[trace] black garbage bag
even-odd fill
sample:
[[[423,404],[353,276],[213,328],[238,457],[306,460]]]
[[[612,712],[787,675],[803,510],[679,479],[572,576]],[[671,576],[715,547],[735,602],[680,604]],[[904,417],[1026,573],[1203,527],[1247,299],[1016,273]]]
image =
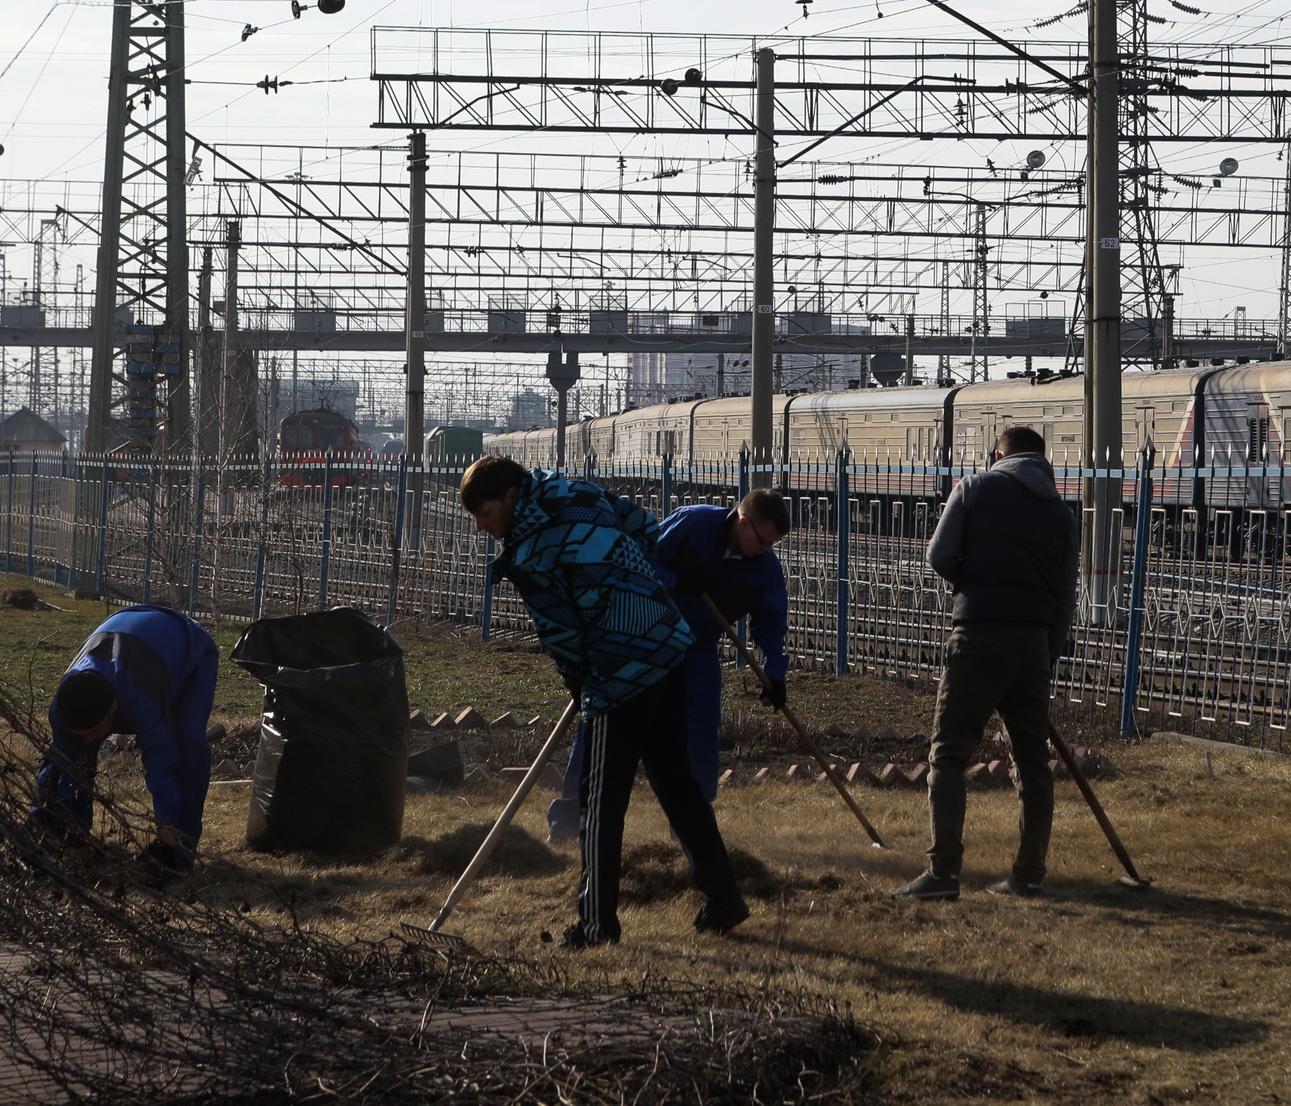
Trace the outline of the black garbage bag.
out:
[[[334,856],[368,855],[396,843],[401,837],[408,755],[409,715],[402,650],[388,633],[353,608],[337,608],[329,611],[257,621],[247,628],[233,649],[232,660],[264,684],[265,696],[247,834],[249,846],[274,851],[311,851]]]

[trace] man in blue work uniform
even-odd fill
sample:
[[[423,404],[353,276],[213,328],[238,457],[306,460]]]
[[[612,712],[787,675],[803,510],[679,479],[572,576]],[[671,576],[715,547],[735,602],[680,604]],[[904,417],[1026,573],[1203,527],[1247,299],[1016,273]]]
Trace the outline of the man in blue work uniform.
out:
[[[206,728],[213,705],[219,652],[208,632],[178,611],[156,606],[131,606],[112,615],[91,634],[61,680],[48,712],[53,738],[38,774],[29,825],[45,843],[60,843],[70,831],[88,832],[92,821],[93,785],[99,751],[110,733],[134,734],[141,754],[146,784],[153,800],[157,839],[144,852],[163,867],[179,872],[190,872],[202,827],[202,812],[209,783],[211,755]]]
[[[692,773],[710,804],[716,797],[720,770],[718,737],[722,681],[719,647],[723,632],[702,598],[706,593],[730,622],[749,615],[751,636],[763,654],[765,671],[772,686],[762,692],[762,702],[778,710],[786,701],[787,658],[785,651],[788,600],[783,570],[772,548],[791,530],[789,509],[781,493],[766,488],[749,492],[735,509],[704,505],[681,507],[662,522],[652,565],[676,602],[695,638],[682,668],[685,681],[687,744]],[[576,834],[579,816],[576,786],[583,753],[583,734],[580,729],[572,751],[562,796],[551,804],[548,815],[551,836],[556,839]]]

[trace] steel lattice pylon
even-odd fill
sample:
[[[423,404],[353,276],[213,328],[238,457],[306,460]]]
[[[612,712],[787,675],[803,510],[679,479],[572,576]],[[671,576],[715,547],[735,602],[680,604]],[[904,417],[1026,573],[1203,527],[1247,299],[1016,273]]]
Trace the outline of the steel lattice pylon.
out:
[[[1160,366],[1164,340],[1162,325],[1167,282],[1160,261],[1154,211],[1155,199],[1150,119],[1156,108],[1148,102],[1148,93],[1163,84],[1158,67],[1148,65],[1147,29],[1149,23],[1146,0],[1117,0],[1118,53],[1121,60],[1119,80],[1119,162],[1121,189],[1122,361]]]
[[[110,409],[124,397],[128,403],[130,447],[141,451],[186,444],[188,418],[187,251],[185,240],[184,4],[178,0],[115,0],[102,221],[97,279],[87,447],[96,451],[110,447]],[[116,362],[114,348],[121,329],[127,330],[125,362]]]
[[[52,308],[56,301],[59,271],[58,242],[61,229],[58,218],[41,220],[37,237],[34,243],[32,301],[34,306],[42,312]],[[27,404],[31,411],[38,414],[44,411],[51,413],[56,424],[60,413],[59,396],[59,353],[57,348],[48,349],[48,361],[41,347],[33,347],[30,362],[30,377]]]

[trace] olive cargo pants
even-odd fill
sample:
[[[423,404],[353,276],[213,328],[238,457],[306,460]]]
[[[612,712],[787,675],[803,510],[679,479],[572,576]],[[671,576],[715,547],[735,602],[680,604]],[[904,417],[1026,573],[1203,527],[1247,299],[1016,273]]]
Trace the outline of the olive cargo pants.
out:
[[[1013,868],[1014,880],[1036,884],[1043,879],[1053,817],[1053,778],[1048,766],[1049,628],[1041,624],[976,622],[956,624],[947,644],[944,667],[937,695],[928,787],[933,844],[928,853],[931,870],[940,875],[958,875],[962,865],[966,790],[965,770],[980,744],[986,723],[997,708],[1007,728],[1017,772],[1017,789],[1021,805],[1019,846]]]

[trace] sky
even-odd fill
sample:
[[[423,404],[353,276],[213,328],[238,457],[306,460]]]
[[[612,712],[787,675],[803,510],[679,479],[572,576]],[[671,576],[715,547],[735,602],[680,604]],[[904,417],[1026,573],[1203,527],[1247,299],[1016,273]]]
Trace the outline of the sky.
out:
[[[398,132],[372,130],[378,99],[370,78],[372,26],[718,34],[973,39],[976,33],[921,0],[874,0],[861,4],[814,0],[807,9],[792,0],[434,0],[348,0],[342,13],[329,16],[309,7],[294,21],[289,0],[189,0],[187,6],[188,128],[212,143],[359,144],[397,140]],[[1,0],[5,27],[0,48],[0,178],[40,180],[37,193],[59,203],[84,192],[68,181],[98,183],[102,170],[111,3],[107,0]],[[1181,285],[1180,315],[1228,318],[1241,306],[1253,317],[1277,316],[1277,250],[1233,252],[1201,251],[1191,259]],[[1204,13],[1194,17],[1174,0],[1148,0],[1154,42],[1284,44],[1287,28],[1285,0],[1189,0]],[[1064,1],[961,0],[960,10],[1017,44],[1083,39],[1086,18]],[[922,143],[835,138],[814,153],[822,159],[894,163],[910,158],[979,166],[1002,152],[990,142]],[[1274,177],[1284,172],[1273,147],[1197,145],[1162,149],[1161,160],[1173,172],[1210,178],[1221,155],[1236,157],[1245,172]],[[438,131],[435,145],[490,150],[562,149],[530,136]],[[614,143],[615,150],[704,158],[713,152],[712,139],[629,137]],[[266,76],[298,82],[272,96],[253,86]],[[1051,151],[1050,166],[1078,167],[1080,151]],[[10,247],[10,272],[21,273],[31,265],[18,247]],[[1007,151],[1003,162],[1026,154]],[[734,143],[752,146],[746,135]]]

